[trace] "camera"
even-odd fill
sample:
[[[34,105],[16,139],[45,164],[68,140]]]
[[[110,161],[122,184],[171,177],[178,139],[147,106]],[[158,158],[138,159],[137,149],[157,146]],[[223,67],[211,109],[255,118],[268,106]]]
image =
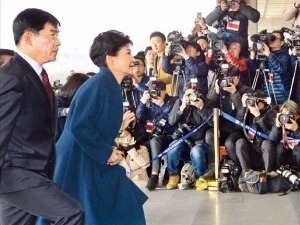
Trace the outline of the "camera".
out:
[[[125,76],[127,77],[124,77],[121,83],[121,87],[125,89],[126,90],[131,90],[133,87],[133,81],[131,77],[129,76]]]
[[[171,136],[172,139],[175,140],[180,138],[189,132],[193,129],[193,127],[186,124],[179,124],[179,127],[177,129]],[[194,146],[194,142],[190,140],[188,138],[183,141],[189,146],[192,147]]]
[[[152,89],[149,91],[149,93],[151,98],[157,99],[160,95],[160,89],[159,91],[156,87]]]
[[[163,118],[161,119],[160,119],[154,128],[152,132],[152,137],[156,137],[160,135],[164,134],[165,128],[165,127],[167,120]]]
[[[218,82],[217,83],[220,88],[223,89],[226,87],[230,86],[230,83],[232,83],[232,78],[233,77],[229,76],[227,77],[226,77],[218,79]]]
[[[292,114],[286,113],[285,114],[281,113],[278,117],[278,119],[281,125],[283,125],[287,123],[291,123],[291,119],[292,119],[294,118]]]
[[[235,190],[236,188],[237,190],[238,182],[238,177],[240,176],[241,172],[242,171],[240,167],[231,160],[226,159],[226,160],[221,168],[222,179],[220,183],[220,191],[224,193],[227,193]]]
[[[203,97],[201,93],[199,93],[196,91],[197,92],[193,92],[189,94],[188,93],[188,98],[190,102],[195,102],[199,100],[199,99],[203,99]]]
[[[151,84],[149,88],[149,93],[151,98],[157,99],[160,95],[160,91],[157,87],[156,82],[156,77],[150,77]]]
[[[265,97],[261,96],[256,92],[252,92],[254,93],[247,93],[246,105],[249,106],[253,106],[251,107],[255,106],[255,104],[259,102],[263,102],[269,104],[271,103],[271,98],[269,97]]]
[[[296,25],[295,30],[292,30],[288,28],[284,27],[281,28],[281,31],[284,33],[288,33],[291,37],[292,38],[287,38],[286,42],[290,48],[294,48],[295,47],[297,51],[296,50],[296,55],[299,59],[300,57],[300,26],[298,25]]]
[[[184,49],[187,45],[187,41],[185,41],[182,35],[182,33],[177,31],[178,32],[175,32],[172,36],[168,38],[168,41],[171,42],[171,46],[170,53],[171,55],[175,55],[180,52],[181,52],[181,45]]]
[[[293,187],[295,188],[293,189],[299,189],[300,187],[300,178],[290,170],[290,168],[283,166],[281,166],[276,172],[282,176],[283,177],[287,179],[291,182]]]
[[[272,42],[276,40],[276,36],[271,33],[267,33],[267,31],[265,30],[263,30],[257,34],[252,35],[250,38],[250,39],[253,43],[252,49],[253,51],[262,52],[263,50],[263,44],[267,44],[268,42]]]
[[[214,54],[218,56],[223,55],[222,51],[221,51],[224,45],[225,45],[225,41],[222,39],[223,35],[219,36],[215,33],[213,32],[211,32],[207,34],[207,37],[210,42],[210,46],[212,50],[213,48]]]

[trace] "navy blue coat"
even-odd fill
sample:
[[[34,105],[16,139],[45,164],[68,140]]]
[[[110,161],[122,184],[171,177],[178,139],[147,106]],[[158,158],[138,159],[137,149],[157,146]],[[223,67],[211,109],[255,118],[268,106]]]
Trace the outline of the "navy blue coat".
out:
[[[54,180],[60,188],[78,200],[82,205],[85,211],[85,224],[90,225],[141,225],[146,224],[142,205],[148,198],[126,175],[125,169],[119,165],[110,166],[106,163],[112,152],[112,147],[122,122],[122,101],[121,88],[114,76],[106,67],[100,67],[100,72],[89,79],[78,89],[71,103],[70,109],[63,133],[57,143],[57,162],[54,175]]]

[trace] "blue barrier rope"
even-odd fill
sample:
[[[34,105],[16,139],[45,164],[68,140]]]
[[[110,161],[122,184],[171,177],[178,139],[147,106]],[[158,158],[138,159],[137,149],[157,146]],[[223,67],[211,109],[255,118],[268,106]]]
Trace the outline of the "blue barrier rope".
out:
[[[129,174],[143,167],[144,167],[152,162],[157,159],[168,153],[170,150],[177,146],[193,134],[197,131],[205,124],[210,120],[213,115],[213,112],[205,121],[193,129],[182,137],[172,142],[165,150],[160,153],[146,164],[136,169],[132,170],[131,170],[125,174]]]

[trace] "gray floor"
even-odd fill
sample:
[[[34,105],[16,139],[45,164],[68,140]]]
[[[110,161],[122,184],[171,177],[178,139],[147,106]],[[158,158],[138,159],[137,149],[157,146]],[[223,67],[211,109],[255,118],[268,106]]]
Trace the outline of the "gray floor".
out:
[[[300,220],[300,191],[291,193],[283,196],[277,196],[280,194],[267,194],[261,195],[237,192],[233,193],[223,193],[216,191],[177,190],[168,190],[161,189],[150,192],[145,191],[149,198],[144,207],[146,217],[147,225],[255,225],[298,225]]]

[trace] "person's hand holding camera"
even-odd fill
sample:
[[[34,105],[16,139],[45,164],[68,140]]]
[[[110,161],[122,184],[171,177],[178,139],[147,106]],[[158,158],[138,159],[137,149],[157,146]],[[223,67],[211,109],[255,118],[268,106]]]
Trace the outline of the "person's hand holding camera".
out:
[[[124,155],[124,153],[116,148],[114,145],[112,148],[112,153],[107,162],[108,165],[116,165],[120,163]]]
[[[162,97],[158,96],[154,98],[151,98],[151,101],[157,105],[162,106],[164,103],[164,101]]]
[[[182,58],[187,59],[189,58],[189,55],[188,55],[183,47],[184,46],[180,46],[181,49],[180,52],[176,53],[182,57]]]
[[[233,83],[229,83],[229,86],[223,88],[223,90],[229,92],[230,94],[234,94],[236,92],[236,88],[234,84]]]
[[[298,125],[296,121],[293,119],[291,117],[289,122],[284,124],[283,126],[287,129],[292,131],[296,131],[298,129]]]
[[[269,46],[265,43],[263,43],[263,48],[262,53],[267,56],[271,55],[270,54],[270,50]]]
[[[141,99],[142,104],[145,104],[151,99],[149,91],[144,91],[143,95]]]
[[[260,115],[260,111],[258,107],[256,101],[254,105],[255,106],[253,106],[249,104],[247,104],[247,106],[251,114],[255,117],[261,116]]]
[[[186,90],[186,91],[182,98],[182,103],[179,109],[181,113],[182,111],[183,113],[183,111],[189,103],[190,102],[189,98],[189,94],[190,94],[194,91],[190,90]]]

